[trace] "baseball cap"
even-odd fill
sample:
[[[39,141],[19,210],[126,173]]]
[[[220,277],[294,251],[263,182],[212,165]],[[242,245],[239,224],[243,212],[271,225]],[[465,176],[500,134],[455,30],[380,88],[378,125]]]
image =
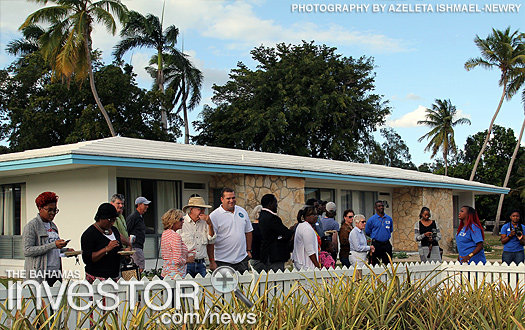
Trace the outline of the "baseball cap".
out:
[[[326,205],[326,211],[331,212],[335,212],[337,210],[337,206],[336,205],[334,202],[328,202]]]
[[[135,205],[141,204],[145,204],[147,205],[151,203],[152,202],[148,200],[144,197],[138,197],[135,201]]]

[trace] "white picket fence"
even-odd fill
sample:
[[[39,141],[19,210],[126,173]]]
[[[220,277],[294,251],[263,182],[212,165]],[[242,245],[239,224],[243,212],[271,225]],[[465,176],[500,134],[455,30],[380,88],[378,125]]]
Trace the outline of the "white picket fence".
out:
[[[102,295],[115,295],[120,303],[116,306],[111,299],[105,301],[108,306],[114,305],[113,312],[120,320],[125,319],[124,315],[129,311],[131,301],[136,301],[139,309],[145,306],[148,299],[156,306],[160,306],[164,309],[177,308],[176,286],[182,287],[182,293],[191,293],[194,289],[184,285],[192,281],[199,285],[199,299],[203,300],[204,306],[212,306],[215,299],[222,295],[227,302],[231,299],[231,293],[221,294],[214,289],[211,282],[211,277],[209,273],[204,279],[199,275],[195,278],[188,277],[184,279],[166,280],[162,282],[172,291],[171,297],[163,287],[157,285],[149,290],[144,290],[150,283],[161,280],[155,277],[152,281],[144,278],[140,281],[136,281],[134,289],[120,279],[117,283],[105,284],[102,291],[97,291],[98,280],[93,285],[93,293],[88,292],[88,286],[79,286],[74,290],[75,294],[82,294],[91,295],[94,302],[104,301]],[[469,265],[450,262],[442,263],[404,263],[394,264],[396,276],[403,282],[409,274],[411,281],[430,278],[430,284],[436,284],[443,280],[452,280],[461,283],[468,281],[473,285],[481,282],[495,283],[506,282],[513,288],[525,285],[525,264],[509,265],[490,262],[484,265]],[[301,271],[289,271],[273,273],[246,273],[238,276],[238,283],[244,293],[251,292],[260,297],[266,291],[270,298],[275,295],[287,295],[296,283],[307,287],[314,281],[323,278],[328,281],[332,278],[346,276],[350,277],[354,275],[354,268],[344,269]],[[13,316],[17,311],[16,300],[12,300],[9,306],[9,298],[13,296],[16,286],[5,287],[0,284],[0,302],[4,307],[0,314],[0,323],[7,326],[11,322],[5,311],[9,311]],[[67,319],[68,329],[74,329],[78,326],[85,328],[89,327],[91,321],[87,320],[80,326],[79,322],[88,312],[67,308],[68,314],[63,313],[62,317]],[[23,306],[29,313],[31,319],[35,317],[35,299],[29,299],[37,288],[26,286],[20,290],[23,298]],[[58,281],[48,292],[42,290],[42,296],[43,306],[47,306],[48,315],[54,313],[49,306],[50,302],[56,301],[62,287]],[[392,265],[386,268],[380,267],[364,268],[359,270],[364,281],[369,276],[374,274],[386,281],[388,277],[388,272],[392,272]],[[105,312],[101,306],[91,311],[92,318],[97,321]],[[185,310],[192,310],[192,298],[183,298],[182,302]],[[82,299],[84,305],[89,301],[88,297],[72,299],[79,306]],[[151,317],[158,312],[146,306],[146,314]],[[69,281],[68,286],[74,285],[75,281]]]

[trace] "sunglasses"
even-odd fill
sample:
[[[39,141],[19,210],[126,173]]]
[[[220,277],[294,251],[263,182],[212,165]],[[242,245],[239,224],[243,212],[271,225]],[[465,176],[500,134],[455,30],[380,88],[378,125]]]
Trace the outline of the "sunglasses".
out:
[[[110,222],[114,222],[118,219],[114,218],[106,219]]]
[[[360,223],[366,223],[366,221],[360,221]]]

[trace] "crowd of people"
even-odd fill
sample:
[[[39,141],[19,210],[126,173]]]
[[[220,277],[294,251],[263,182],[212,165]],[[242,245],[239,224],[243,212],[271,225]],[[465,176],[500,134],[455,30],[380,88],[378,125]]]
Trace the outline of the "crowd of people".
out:
[[[211,208],[202,197],[191,197],[182,210],[171,209],[164,213],[161,218],[164,230],[161,237],[162,277],[169,278],[191,276],[206,276],[207,268],[213,270],[221,266],[228,266],[242,273],[251,269],[258,271],[284,271],[287,262],[291,259],[294,269],[335,268],[338,258],[343,266],[362,266],[366,263],[373,265],[390,263],[392,256],[391,236],[394,229],[394,221],[385,211],[384,201],[377,201],[374,205],[375,214],[368,219],[350,209],[343,211],[341,224],[336,221],[337,207],[335,203],[309,199],[296,215],[297,222],[288,229],[278,214],[278,198],[272,194],[264,195],[250,218],[246,210],[236,204],[236,198],[234,189],[225,187],[221,192],[221,205],[208,215],[205,211]],[[135,199],[135,211],[125,219],[123,213],[125,199],[122,194],[114,194],[109,203],[100,204],[94,218],[94,223],[85,230],[81,237],[82,259],[85,265],[86,280],[92,283],[97,279],[102,280],[119,278],[122,263],[134,263],[142,272],[145,267],[144,245],[146,236],[146,228],[143,217],[151,201],[142,196]],[[54,275],[61,269],[61,253],[73,250],[66,247],[69,241],[61,239],[56,225],[53,221],[58,212],[58,196],[52,192],[45,192],[36,197],[37,215],[23,229],[23,238],[26,274],[35,269],[38,275],[35,279],[40,282],[45,281],[51,285],[60,278]],[[475,209],[464,205],[457,214],[460,221],[456,236],[458,259],[461,263],[485,263],[486,259],[483,247],[484,231]],[[421,261],[441,261],[443,249],[440,248],[441,232],[437,221],[431,218],[431,210],[427,207],[422,207],[418,220],[413,227]],[[517,210],[512,210],[508,221],[501,229],[501,240],[503,247],[502,261],[510,264],[524,262],[525,227],[521,222],[521,213]]]

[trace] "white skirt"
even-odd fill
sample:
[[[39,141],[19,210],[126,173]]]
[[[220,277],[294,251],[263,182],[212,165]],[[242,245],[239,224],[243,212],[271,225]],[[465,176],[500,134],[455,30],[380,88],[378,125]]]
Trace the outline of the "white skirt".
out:
[[[420,260],[423,262],[432,261],[437,262],[441,262],[441,258],[439,246],[433,246],[432,248],[432,252],[430,256],[430,258],[427,258],[429,250],[429,246],[423,246],[418,249],[420,257]]]

